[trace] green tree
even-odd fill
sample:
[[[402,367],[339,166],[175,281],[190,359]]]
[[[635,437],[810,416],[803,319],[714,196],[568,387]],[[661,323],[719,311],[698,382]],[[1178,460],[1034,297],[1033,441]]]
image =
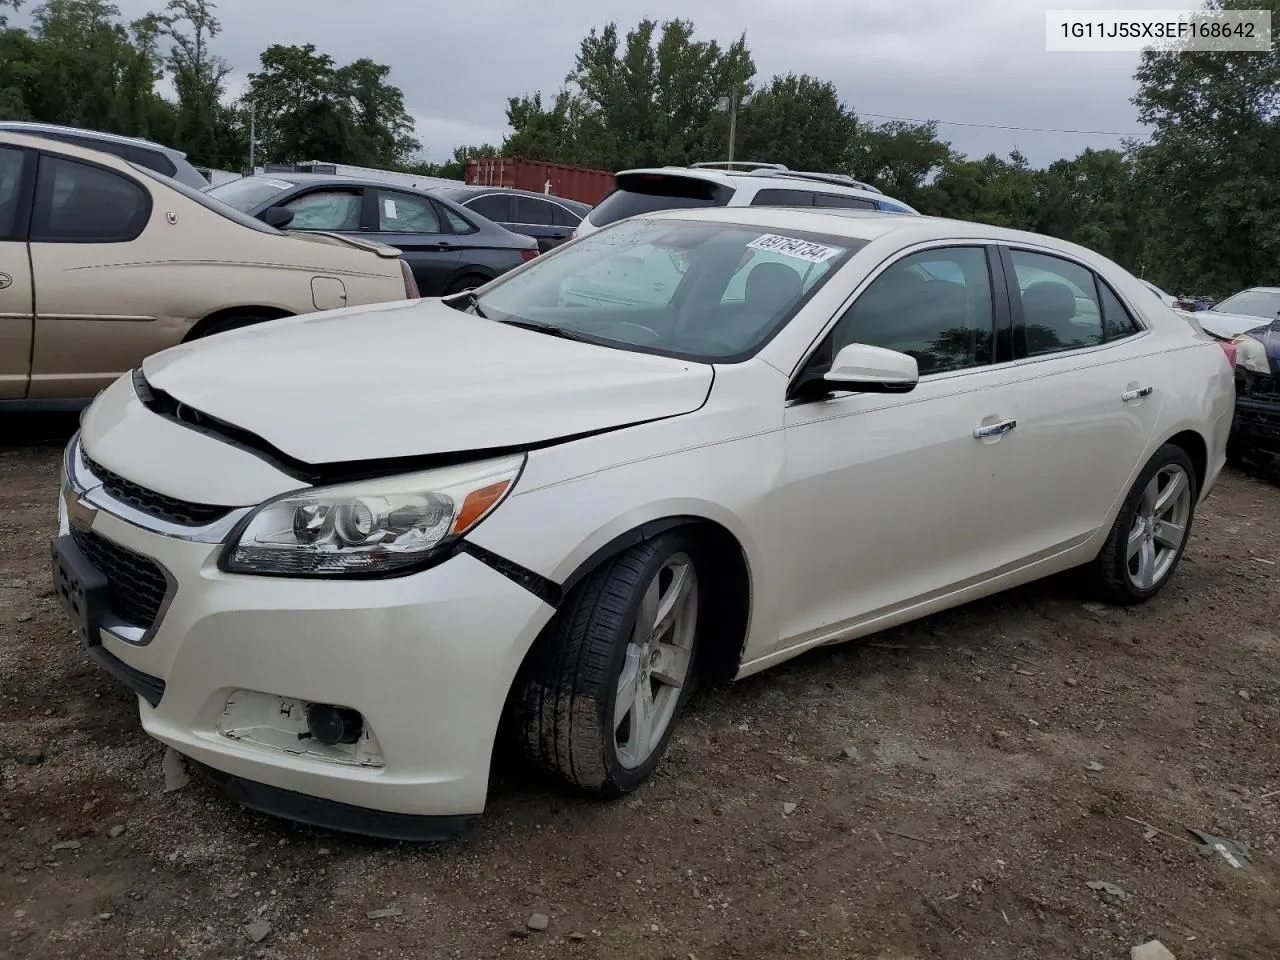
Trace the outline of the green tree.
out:
[[[246,155],[247,146],[239,112],[225,103],[225,79],[231,70],[228,62],[211,52],[211,44],[221,31],[221,25],[215,15],[216,5],[212,0],[169,0],[163,16],[159,18],[162,34],[172,42],[165,62],[178,97],[174,137],[194,162],[215,166],[239,166]]]
[[[1155,51],[1144,53],[1136,77],[1140,88],[1134,99],[1141,121],[1155,128],[1149,145],[1134,146],[1135,179],[1145,198],[1143,260],[1152,276],[1171,288],[1193,288],[1221,295],[1256,283],[1274,282],[1280,248],[1280,57],[1274,44],[1267,53]],[[1277,20],[1279,0],[1210,0],[1207,9],[1268,9]]]
[[[421,145],[412,137],[413,122],[404,108],[402,91],[386,82],[390,68],[364,59],[340,68],[330,55],[319,53],[314,45],[292,46],[272,45],[261,55],[261,70],[251,75],[247,98],[255,105],[262,157],[277,162],[294,162],[313,159],[372,166],[393,166],[407,161]]]
[[[954,155],[945,162],[921,204],[921,211],[952,218],[970,220],[1017,229],[1030,230],[1034,224],[1035,178],[1024,156],[1014,150],[1007,161],[991,153],[977,162]]]
[[[1035,231],[1087,246],[1129,268],[1136,267],[1139,252],[1138,247],[1139,206],[1136,200],[1133,172],[1124,154],[1119,151],[1087,149],[1075,158],[1055,161],[1047,169],[1036,173]]]
[[[565,89],[545,108],[540,93],[508,101],[508,119],[514,132],[504,144],[502,152],[607,169],[689,162],[723,155],[727,151],[728,121],[718,106],[721,97],[747,91],[755,69],[743,37],[723,49],[718,42],[695,40],[693,23],[676,19],[660,24],[647,18],[622,37],[615,23],[589,33],[581,43]]]
[[[757,92],[740,112],[735,157],[781,163],[793,169],[840,171],[846,167],[858,126],[855,116],[841,100],[835,87],[831,82],[807,75],[788,74],[774,77],[770,84]]]
[[[930,123],[917,125],[894,120],[877,127],[863,127],[850,145],[848,165],[854,176],[872,183],[890,195],[918,208],[927,203],[927,185],[952,155],[950,144],[937,139],[937,124]]]

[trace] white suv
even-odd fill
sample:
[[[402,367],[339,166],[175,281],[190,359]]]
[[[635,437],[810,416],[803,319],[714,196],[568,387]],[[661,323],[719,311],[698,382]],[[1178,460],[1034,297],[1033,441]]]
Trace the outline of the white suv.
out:
[[[862,209],[915,215],[919,212],[898,200],[887,197],[875,187],[843,174],[793,171],[783,165],[741,161],[696,163],[689,167],[673,166],[622,171],[615,176],[615,185],[581,222],[572,236],[581,236],[628,217],[666,209],[721,206],[805,207]]]

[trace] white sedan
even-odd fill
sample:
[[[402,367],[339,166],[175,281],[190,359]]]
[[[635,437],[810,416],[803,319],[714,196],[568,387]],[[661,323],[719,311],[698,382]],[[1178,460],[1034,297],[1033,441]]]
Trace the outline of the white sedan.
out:
[[[1233,404],[1232,368],[1217,343],[1175,317],[1133,276],[1093,252],[1052,239],[963,222],[850,211],[724,208],[669,211],[628,219],[569,244],[468,294],[274,321],[159,353],[97,397],[67,451],[53,564],[56,589],[90,654],[139,695],[142,726],[251,806],[304,821],[387,837],[428,838],[452,833],[483,810],[494,743],[508,736],[539,766],[590,795],[615,796],[637,788],[659,764],[695,679],[743,678],[817,646],[849,640],[1076,566],[1090,569],[1101,598],[1126,605],[1148,600],[1174,576],[1198,506],[1221,471]]]

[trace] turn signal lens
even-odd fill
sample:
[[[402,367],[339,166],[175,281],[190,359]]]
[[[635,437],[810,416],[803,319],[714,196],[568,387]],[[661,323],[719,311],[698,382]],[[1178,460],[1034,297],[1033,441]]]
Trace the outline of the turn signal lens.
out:
[[[470,492],[465,498],[452,528],[451,535],[461,535],[482,518],[503,496],[510,485],[511,481],[506,479]]]

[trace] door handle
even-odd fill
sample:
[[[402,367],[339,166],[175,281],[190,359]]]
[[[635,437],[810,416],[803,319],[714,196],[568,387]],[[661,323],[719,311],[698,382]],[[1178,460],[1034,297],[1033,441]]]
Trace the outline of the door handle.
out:
[[[1145,386],[1124,392],[1121,397],[1122,401],[1129,402],[1147,397],[1153,393],[1153,387],[1149,386]]]
[[[1003,436],[1015,428],[1017,424],[1015,419],[1007,419],[997,423],[976,428],[973,433],[975,439],[982,439]]]

